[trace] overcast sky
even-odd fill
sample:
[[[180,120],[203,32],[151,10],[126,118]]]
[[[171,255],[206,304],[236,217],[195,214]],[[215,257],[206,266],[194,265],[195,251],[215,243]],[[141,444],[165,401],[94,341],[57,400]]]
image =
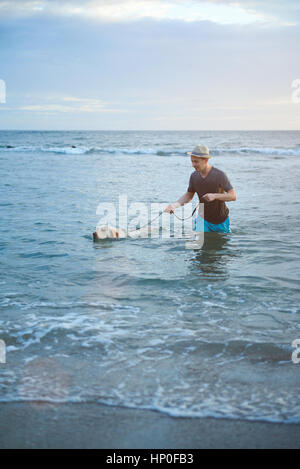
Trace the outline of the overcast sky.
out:
[[[6,103],[0,104],[0,129],[93,130],[228,130],[300,129],[300,104],[292,101],[292,82],[300,77],[300,0],[253,0],[237,1],[215,0],[68,0],[0,1],[0,78],[6,82]]]

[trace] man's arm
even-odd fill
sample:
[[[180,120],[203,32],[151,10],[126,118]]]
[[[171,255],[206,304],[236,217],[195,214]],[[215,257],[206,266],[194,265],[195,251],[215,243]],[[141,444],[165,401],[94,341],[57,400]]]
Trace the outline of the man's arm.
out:
[[[236,199],[236,193],[234,189],[232,189],[227,192],[221,193],[208,193],[204,195],[203,196],[206,202],[211,202],[215,200],[218,200],[226,202],[235,201]]]
[[[168,205],[166,209],[164,211],[169,213],[173,213],[175,209],[189,202],[193,199],[194,195],[194,193],[190,192],[186,192],[185,194],[180,197],[177,201],[172,204]]]

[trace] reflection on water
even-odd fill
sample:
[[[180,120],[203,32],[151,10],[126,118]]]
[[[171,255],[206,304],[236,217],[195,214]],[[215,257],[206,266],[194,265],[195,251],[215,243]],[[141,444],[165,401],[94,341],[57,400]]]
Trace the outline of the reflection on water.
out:
[[[230,246],[228,234],[208,232],[210,233],[205,233],[204,239],[204,243],[201,249],[197,250],[194,257],[191,260],[190,269],[194,275],[199,276],[199,274],[203,277],[213,280],[224,280],[229,277],[228,264],[233,254],[229,248]]]

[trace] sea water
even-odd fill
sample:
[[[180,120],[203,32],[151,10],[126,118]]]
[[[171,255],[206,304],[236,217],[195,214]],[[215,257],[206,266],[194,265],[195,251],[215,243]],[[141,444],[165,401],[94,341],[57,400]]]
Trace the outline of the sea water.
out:
[[[50,403],[73,402],[94,402],[160,411],[173,416],[215,417],[284,422],[300,422],[300,365],[292,361],[293,341],[300,338],[299,278],[300,230],[300,132],[33,132],[1,131],[0,136],[1,217],[0,338],[6,345],[6,363],[0,363],[0,402],[25,401]],[[210,164],[226,172],[237,193],[237,201],[229,204],[232,234],[208,234],[201,250],[186,249],[183,238],[164,238],[109,240],[93,244],[92,234],[98,222],[97,207],[104,202],[117,203],[120,194],[126,195],[129,202],[158,203],[175,201],[187,190],[189,177],[193,169],[186,153],[199,143],[207,144],[213,156]]]

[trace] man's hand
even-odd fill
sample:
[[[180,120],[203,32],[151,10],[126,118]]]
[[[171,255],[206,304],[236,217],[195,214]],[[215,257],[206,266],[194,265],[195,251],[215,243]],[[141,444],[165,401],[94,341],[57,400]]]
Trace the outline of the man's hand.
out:
[[[216,196],[217,194],[212,193],[208,193],[202,196],[202,198],[207,202],[211,202],[215,200],[216,200]]]
[[[169,213],[173,213],[176,209],[177,208],[180,206],[180,203],[176,202],[175,203],[168,205],[164,211],[165,212]]]

